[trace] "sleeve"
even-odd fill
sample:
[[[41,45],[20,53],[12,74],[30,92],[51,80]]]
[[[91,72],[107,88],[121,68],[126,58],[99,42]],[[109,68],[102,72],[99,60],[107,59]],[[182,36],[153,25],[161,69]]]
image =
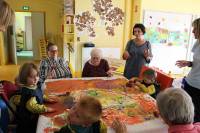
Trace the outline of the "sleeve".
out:
[[[43,60],[40,62],[39,73],[39,81],[43,83],[45,80],[47,76],[47,70],[48,72],[47,64],[45,60]]]
[[[127,43],[125,50],[128,51],[130,50],[130,47],[132,40],[129,40]]]
[[[107,127],[104,122],[101,121],[100,124],[100,133],[107,133]]]
[[[89,70],[88,65],[88,61],[87,61],[84,66],[82,73],[82,77],[89,77]]]
[[[30,112],[35,113],[42,113],[46,112],[47,108],[46,106],[41,104],[41,105],[37,103],[36,98],[37,97],[32,97],[27,101],[26,106],[26,107]]]
[[[61,59],[63,63],[65,69],[66,68],[67,73],[68,77],[72,78],[71,69],[70,71],[69,62],[68,61],[63,59],[62,57]]]
[[[150,95],[155,93],[155,86],[153,84],[147,87],[148,91],[148,95],[149,93]]]
[[[107,60],[105,60],[105,70],[106,72],[109,71],[110,68]]]

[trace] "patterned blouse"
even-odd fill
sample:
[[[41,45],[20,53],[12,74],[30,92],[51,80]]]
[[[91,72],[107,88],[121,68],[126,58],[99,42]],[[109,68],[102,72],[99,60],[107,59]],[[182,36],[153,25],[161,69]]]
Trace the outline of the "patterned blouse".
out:
[[[47,79],[49,78],[50,79],[67,78],[71,78],[72,76],[69,66],[67,61],[64,61],[64,59],[59,57],[57,59],[47,58],[42,60],[40,64],[40,72],[39,74],[40,80],[38,81],[43,82]]]

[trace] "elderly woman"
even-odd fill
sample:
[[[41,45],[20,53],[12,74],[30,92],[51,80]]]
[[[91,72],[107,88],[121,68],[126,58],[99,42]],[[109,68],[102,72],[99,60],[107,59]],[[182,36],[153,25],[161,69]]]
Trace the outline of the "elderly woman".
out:
[[[0,0],[0,31],[4,31],[3,32],[6,30],[10,23],[11,25],[14,19],[14,13],[12,9],[10,7],[4,0]]]
[[[194,118],[194,108],[191,97],[183,90],[178,88],[169,88],[162,92],[157,96],[157,105],[160,112],[160,114],[163,119],[168,125],[169,127],[168,132],[171,133],[199,133],[200,131],[200,123],[197,123],[193,124]]]
[[[47,58],[42,60],[40,64],[40,71],[39,75],[40,79],[40,82],[44,82],[46,78],[47,79],[51,79],[66,78],[71,78],[72,76],[69,66],[67,61],[64,61],[64,59],[60,57],[58,57],[58,49],[57,45],[53,44],[54,43],[49,42],[47,46],[47,50],[48,56]]]
[[[94,48],[91,52],[91,59],[85,63],[82,74],[82,77],[108,77],[112,76],[108,63],[105,59],[102,59],[102,51],[100,49]]]

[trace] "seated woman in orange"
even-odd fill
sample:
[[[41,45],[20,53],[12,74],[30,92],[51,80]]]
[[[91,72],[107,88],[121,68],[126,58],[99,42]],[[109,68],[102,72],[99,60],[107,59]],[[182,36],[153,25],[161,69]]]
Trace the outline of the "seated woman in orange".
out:
[[[83,69],[82,76],[83,77],[108,77],[112,76],[107,60],[103,59],[102,58],[102,51],[100,49],[94,48],[91,52],[91,59],[86,62]]]

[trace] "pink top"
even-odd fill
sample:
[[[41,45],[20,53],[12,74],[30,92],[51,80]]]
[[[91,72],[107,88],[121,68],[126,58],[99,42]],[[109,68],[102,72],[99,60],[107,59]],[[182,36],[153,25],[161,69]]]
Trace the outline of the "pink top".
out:
[[[168,130],[168,133],[200,133],[200,122],[193,124],[179,125],[170,126]]]

